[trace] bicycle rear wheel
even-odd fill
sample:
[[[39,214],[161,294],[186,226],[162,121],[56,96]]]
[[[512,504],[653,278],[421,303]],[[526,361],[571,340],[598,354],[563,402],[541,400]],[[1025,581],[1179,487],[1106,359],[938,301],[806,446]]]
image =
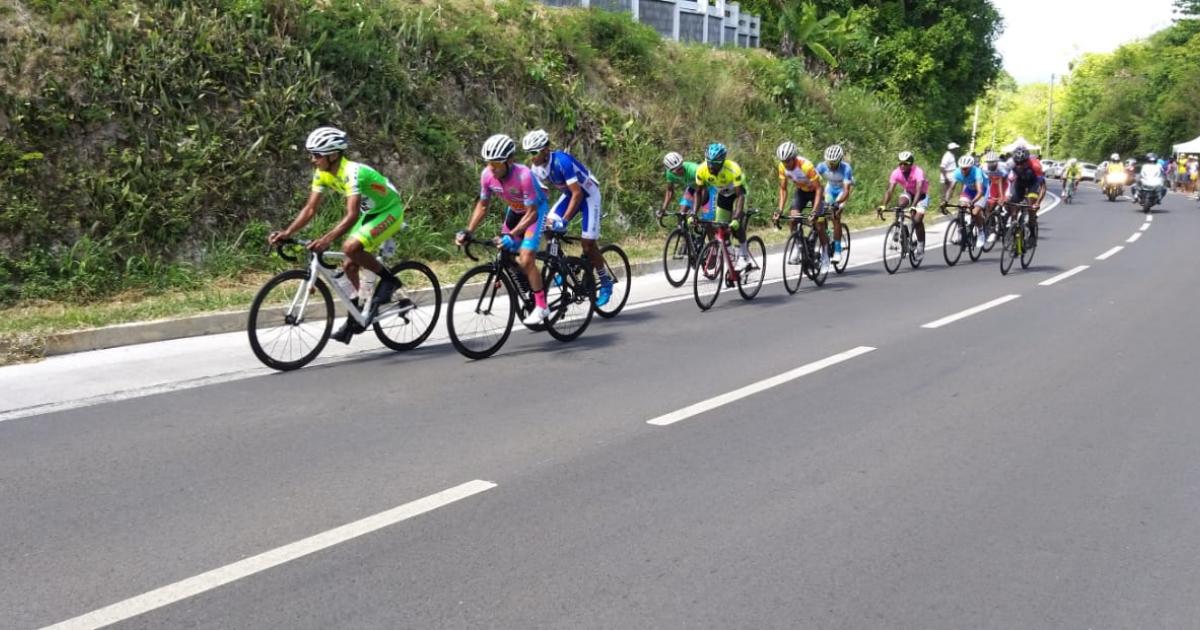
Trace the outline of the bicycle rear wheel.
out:
[[[694,256],[690,249],[690,239],[683,228],[676,228],[670,232],[666,240],[663,253],[663,269],[669,284],[674,287],[682,286],[686,281],[694,262]]]
[[[723,244],[716,240],[708,242],[702,249],[696,260],[693,279],[695,301],[701,310],[708,310],[715,302],[725,281],[725,262],[722,250]]]
[[[743,298],[747,300],[753,299],[760,291],[765,277],[766,255],[765,244],[759,236],[751,236],[746,242],[749,262],[749,266],[738,275],[738,289]]]
[[[914,269],[919,268],[923,261],[924,252],[919,243],[915,243],[911,240],[912,236],[911,228],[905,226],[903,229],[903,236],[909,244],[908,256],[910,267]]]
[[[595,307],[596,313],[605,318],[612,318],[621,312],[630,294],[631,288],[631,267],[626,253],[617,244],[609,244],[600,248],[600,252],[604,260],[605,270],[612,283],[612,293],[607,304]],[[593,283],[595,287],[600,287],[598,279]]]
[[[899,268],[902,260],[907,255],[906,248],[906,236],[900,223],[894,221],[885,234],[883,245],[883,263],[886,271],[890,274],[894,274]]]
[[[848,265],[850,254],[851,242],[850,231],[848,227],[842,224],[842,236],[840,240],[842,245],[842,256],[840,261],[833,264],[835,272],[840,275],[844,272]]]
[[[978,261],[983,252],[984,247],[978,245],[978,240],[983,228],[978,225],[980,224],[973,224],[972,229],[970,230],[968,246],[967,248],[969,257],[972,262]]]
[[[786,242],[782,257],[783,261],[783,280],[786,291],[790,294],[796,293],[800,287],[803,278],[805,274],[804,270],[806,261],[805,256],[804,246],[799,233],[795,232],[790,235]]]
[[[961,257],[966,236],[963,229],[960,221],[956,218],[948,223],[944,233],[943,246],[943,256],[948,266],[955,266]]]
[[[250,346],[256,357],[268,367],[282,371],[298,369],[316,358],[324,348],[331,334],[334,317],[333,301],[329,290],[322,280],[316,279],[310,288],[305,292],[309,274],[306,270],[292,269],[280,273],[267,282],[255,296],[250,309],[247,328]]]
[[[1000,241],[999,235],[1002,233],[999,211],[999,207],[993,210],[986,223],[986,230],[989,235],[997,235],[997,237],[989,242],[985,242],[985,246],[982,250],[986,253],[990,253],[994,248],[996,243]]]
[[[577,338],[588,327],[593,315],[594,290],[591,267],[584,259],[576,257],[567,257],[555,264],[547,264],[543,269],[543,284],[546,288],[547,303],[550,313],[547,323],[547,330],[554,339],[565,342]],[[557,273],[562,279],[558,286],[553,285],[550,278]]]
[[[449,297],[447,327],[452,344],[463,355],[472,359],[482,359],[492,355],[504,344],[512,330],[517,310],[516,291],[506,274],[498,272],[492,264],[483,264],[468,270],[457,282]]]
[[[828,255],[828,246],[822,246],[816,233],[811,231],[805,237],[806,265],[806,273],[810,278],[818,287],[823,286],[827,278],[828,271],[822,268],[822,259],[821,252],[823,251]]]
[[[1023,237],[1022,241],[1023,245],[1021,252],[1020,261],[1022,269],[1027,269],[1030,265],[1033,259],[1036,248],[1036,241],[1033,237],[1033,227],[1027,224],[1022,226],[1023,232]]]
[[[373,323],[373,330],[382,344],[396,351],[407,351],[417,347],[426,340],[433,330],[439,317],[441,302],[440,286],[436,275],[424,264],[413,261],[405,261],[392,266],[390,270],[401,283],[388,304],[381,306],[379,312],[384,314]],[[388,309],[396,309],[389,313]]]

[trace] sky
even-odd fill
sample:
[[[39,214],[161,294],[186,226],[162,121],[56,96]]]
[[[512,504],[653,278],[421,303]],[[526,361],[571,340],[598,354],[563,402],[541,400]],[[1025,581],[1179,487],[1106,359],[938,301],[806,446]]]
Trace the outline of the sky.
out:
[[[1085,52],[1108,52],[1127,42],[1145,37],[1172,23],[1172,0],[991,0],[1005,19],[1005,30],[997,42],[997,47],[1003,58],[1004,69],[1020,83],[1048,82],[1052,73],[1060,75],[1067,74],[1070,61]]]

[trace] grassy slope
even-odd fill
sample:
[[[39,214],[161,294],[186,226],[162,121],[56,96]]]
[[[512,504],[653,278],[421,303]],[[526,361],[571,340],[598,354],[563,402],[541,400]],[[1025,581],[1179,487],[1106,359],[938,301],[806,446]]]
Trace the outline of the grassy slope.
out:
[[[606,195],[606,238],[652,237],[655,227],[649,209],[661,199],[661,153],[674,148],[694,159],[711,140],[724,141],[749,174],[753,206],[774,206],[773,147],[787,137],[812,157],[831,141],[845,144],[862,186],[852,212],[874,205],[895,152],[913,145],[903,110],[865,92],[822,85],[805,75],[799,65],[758,50],[716,50],[661,41],[653,31],[615,13],[554,10],[524,0],[344,1],[225,0],[221,9],[199,2],[0,0],[0,160],[16,166],[0,173],[0,299],[33,326],[38,313],[76,312],[100,296],[131,304],[164,292],[158,303],[223,306],[235,302],[260,276],[280,264],[262,255],[262,239],[270,227],[286,221],[305,192],[309,166],[297,146],[311,126],[332,122],[349,130],[355,143],[351,155],[377,167],[399,185],[409,204],[409,230],[401,254],[440,262],[454,258],[449,236],[463,223],[477,187],[479,142],[497,130],[516,136],[541,125],[597,172]],[[145,315],[135,308],[108,310],[129,315],[66,318],[84,325]],[[235,298],[179,298],[180,293],[231,295]],[[320,219],[327,226],[339,213],[334,205]]]

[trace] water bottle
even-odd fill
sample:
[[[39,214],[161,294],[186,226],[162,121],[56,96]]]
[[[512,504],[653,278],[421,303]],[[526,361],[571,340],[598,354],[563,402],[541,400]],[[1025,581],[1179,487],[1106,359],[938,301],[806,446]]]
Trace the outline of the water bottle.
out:
[[[358,294],[360,299],[360,304],[366,305],[370,303],[378,278],[376,274],[366,269],[361,269]]]

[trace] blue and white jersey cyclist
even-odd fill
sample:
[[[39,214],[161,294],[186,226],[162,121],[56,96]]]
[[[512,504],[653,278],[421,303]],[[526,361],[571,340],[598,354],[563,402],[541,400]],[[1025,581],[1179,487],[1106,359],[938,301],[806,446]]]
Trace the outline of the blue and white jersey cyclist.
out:
[[[844,160],[844,149],[838,144],[827,147],[824,154],[824,161],[817,166],[817,172],[825,182],[825,203],[820,214],[814,212],[814,217],[817,221],[818,235],[823,246],[828,244],[828,237],[824,228],[825,214],[833,216],[834,239],[832,262],[837,263],[842,259],[842,226],[841,219],[843,208],[848,201],[854,187],[853,169],[849,163]],[[828,272],[829,260],[823,253],[822,258],[822,267]]]
[[[598,181],[580,161],[565,151],[551,149],[549,137],[545,130],[539,129],[530,132],[523,137],[522,146],[530,156],[532,170],[544,188],[557,188],[561,194],[547,216],[546,225],[556,231],[565,231],[567,225],[577,216],[582,215],[581,240],[583,252],[597,273],[600,285],[596,298],[596,306],[605,306],[612,296],[612,282],[597,244],[600,234],[601,212],[601,194]]]
[[[959,203],[969,207],[972,219],[980,228],[976,233],[976,248],[983,249],[987,236],[983,212],[986,206],[990,184],[990,179],[977,164],[975,158],[968,154],[961,157],[958,161],[958,168],[953,174],[954,188],[961,187]]]

